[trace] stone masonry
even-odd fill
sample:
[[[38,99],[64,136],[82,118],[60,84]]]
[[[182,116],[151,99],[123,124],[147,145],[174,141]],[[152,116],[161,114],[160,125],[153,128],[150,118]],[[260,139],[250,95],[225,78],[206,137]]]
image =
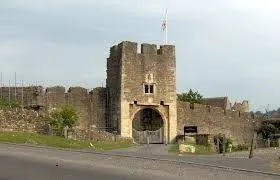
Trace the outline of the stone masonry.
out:
[[[176,138],[177,132],[177,112],[176,107],[177,103],[176,86],[176,73],[175,50],[175,46],[167,45],[161,46],[158,50],[156,45],[150,44],[141,44],[141,52],[137,53],[137,43],[125,41],[111,48],[107,66],[107,87],[109,98],[109,114],[108,123],[112,126],[124,137],[132,137],[132,121],[136,113],[146,108],[152,108],[162,115],[164,123],[164,134],[165,142],[171,142]],[[145,87],[149,88],[153,88],[152,92],[145,92]]]
[[[248,144],[252,134],[253,123],[262,121],[261,117],[252,117],[249,113],[249,108],[248,101],[243,101],[243,103],[235,103],[232,107],[227,97],[213,98],[205,98],[203,104],[198,104],[190,105],[189,103],[177,101],[176,84],[176,68],[175,47],[171,45],[163,45],[158,48],[155,44],[141,44],[141,52],[137,52],[138,44],[133,42],[124,41],[110,48],[110,54],[107,60],[107,71],[106,88],[96,88],[91,91],[81,87],[70,87],[67,91],[65,87],[57,86],[44,88],[40,86],[20,87],[1,87],[1,97],[6,100],[17,101],[25,108],[48,113],[51,109],[66,105],[74,106],[78,111],[79,115],[78,128],[83,129],[96,128],[100,130],[114,131],[123,137],[132,138],[133,121],[137,113],[149,108],[161,116],[163,123],[164,144],[173,142],[178,135],[182,135],[184,126],[193,125],[198,126],[198,133],[203,134],[214,134],[222,133],[235,139],[236,143],[243,144]],[[21,121],[19,115],[6,127],[19,127]],[[2,111],[0,119],[5,120],[4,116],[9,116],[9,113]],[[31,120],[27,122],[38,124],[37,117],[35,121]]]

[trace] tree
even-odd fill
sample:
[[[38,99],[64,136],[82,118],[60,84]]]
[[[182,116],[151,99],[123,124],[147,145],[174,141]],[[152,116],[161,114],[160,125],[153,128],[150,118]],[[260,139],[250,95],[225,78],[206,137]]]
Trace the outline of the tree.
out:
[[[75,109],[73,107],[69,106],[63,106],[63,107],[56,109],[50,113],[48,120],[48,124],[53,128],[57,130],[60,136],[63,131],[63,130],[67,125],[70,129],[71,128],[76,124],[77,120],[77,113]]]
[[[203,103],[203,96],[197,91],[194,92],[191,88],[188,93],[186,93],[178,94],[178,99],[179,101],[183,101],[193,103],[199,103],[199,104]]]
[[[263,138],[266,139],[270,138],[270,137],[276,133],[277,133],[278,130],[273,124],[265,123],[258,129],[257,133],[258,131],[258,134],[262,134]]]
[[[257,115],[261,115],[260,116],[264,114],[260,111],[257,111],[253,114]]]

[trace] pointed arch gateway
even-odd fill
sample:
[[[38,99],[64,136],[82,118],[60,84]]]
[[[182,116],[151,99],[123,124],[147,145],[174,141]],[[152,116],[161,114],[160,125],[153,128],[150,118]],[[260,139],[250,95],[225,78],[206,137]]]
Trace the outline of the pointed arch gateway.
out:
[[[141,144],[160,144],[164,143],[164,121],[162,115],[156,110],[152,108],[142,108],[135,114],[132,120],[132,136],[135,142]]]

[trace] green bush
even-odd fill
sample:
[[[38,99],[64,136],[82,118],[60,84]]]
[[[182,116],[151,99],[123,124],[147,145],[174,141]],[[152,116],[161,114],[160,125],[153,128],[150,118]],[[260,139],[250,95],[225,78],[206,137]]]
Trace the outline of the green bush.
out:
[[[277,139],[272,139],[270,143],[270,147],[279,147],[279,144]]]
[[[62,135],[63,130],[67,125],[70,129],[76,124],[77,120],[77,113],[75,109],[73,107],[69,106],[64,106],[62,107],[57,109],[50,113],[50,114],[47,120],[48,124],[51,126],[52,130],[56,131],[55,135]]]
[[[224,137],[223,134],[218,134],[214,136],[214,141],[215,145],[219,148],[219,153],[223,153],[224,147],[223,148],[224,144],[223,141]],[[225,152],[228,152],[230,145],[234,144],[233,143],[233,140],[229,138],[225,137]]]

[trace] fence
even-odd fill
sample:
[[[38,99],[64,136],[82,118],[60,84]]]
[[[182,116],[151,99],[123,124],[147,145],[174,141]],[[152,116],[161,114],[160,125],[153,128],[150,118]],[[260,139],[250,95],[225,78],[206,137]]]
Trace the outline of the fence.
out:
[[[280,147],[280,138],[277,138],[265,139],[261,137],[258,137],[256,138],[255,149],[260,148],[265,148],[276,147]]]

